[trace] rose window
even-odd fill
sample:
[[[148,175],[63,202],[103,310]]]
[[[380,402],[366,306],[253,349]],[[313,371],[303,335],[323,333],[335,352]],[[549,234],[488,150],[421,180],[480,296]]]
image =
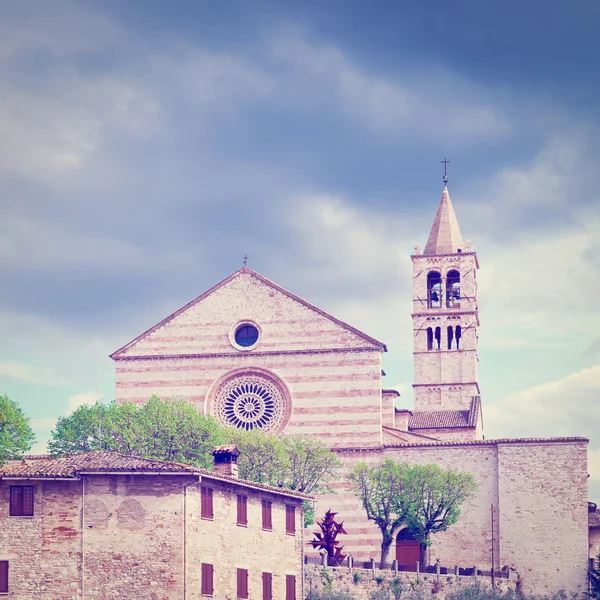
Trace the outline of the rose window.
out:
[[[227,382],[218,390],[215,400],[215,415],[223,424],[247,430],[257,428],[277,431],[282,424],[285,417],[286,402],[282,393],[276,384],[269,379],[258,375],[237,377]]]

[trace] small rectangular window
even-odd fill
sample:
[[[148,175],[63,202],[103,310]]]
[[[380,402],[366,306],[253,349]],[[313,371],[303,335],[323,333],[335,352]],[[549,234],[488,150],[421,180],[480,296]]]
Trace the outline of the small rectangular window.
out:
[[[10,486],[10,516],[33,516],[34,512],[34,486]]]
[[[243,495],[237,495],[237,524],[245,526],[248,523],[247,518],[247,496]]]
[[[213,506],[213,490],[214,489],[202,486],[201,489],[201,518],[208,519],[214,519]]]
[[[9,563],[5,559],[0,562],[0,593],[9,593],[8,578],[8,569]]]
[[[237,571],[237,599],[248,599],[248,569],[238,568]]]
[[[296,528],[295,523],[296,519],[295,514],[295,507],[290,505],[286,505],[286,534],[296,534]]]
[[[201,594],[203,595],[212,596],[214,592],[213,583],[213,564],[202,563],[201,580]]]
[[[266,572],[262,572],[262,590],[263,588],[262,599],[265,600],[272,600],[272,573]]]
[[[296,600],[296,575],[286,575],[286,600]]]
[[[268,500],[262,499],[262,528],[266,530],[272,530],[272,502]]]

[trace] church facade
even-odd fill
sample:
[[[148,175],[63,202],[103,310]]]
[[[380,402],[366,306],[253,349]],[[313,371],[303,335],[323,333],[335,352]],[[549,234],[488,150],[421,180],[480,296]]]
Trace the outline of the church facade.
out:
[[[383,386],[382,358],[386,345],[341,321],[248,268],[236,272],[111,355],[116,365],[117,401],[145,402],[151,395],[184,397],[228,426],[250,429],[258,427],[270,432],[313,436],[326,442],[348,466],[360,459],[374,464],[389,457],[412,463],[434,463],[473,473],[479,487],[476,497],[465,505],[458,523],[435,537],[430,556],[446,566],[457,565],[490,569],[493,554],[495,568],[512,567],[520,574],[525,589],[544,591],[585,589],[588,550],[587,439],[581,438],[484,440],[482,403],[478,381],[478,350],[477,255],[463,239],[446,185],[424,250],[417,246],[413,257],[414,409],[397,407],[399,393]],[[345,550],[356,557],[378,556],[380,531],[368,521],[346,482],[337,482],[336,493],[318,498],[317,515],[330,508],[339,512],[347,531]]]

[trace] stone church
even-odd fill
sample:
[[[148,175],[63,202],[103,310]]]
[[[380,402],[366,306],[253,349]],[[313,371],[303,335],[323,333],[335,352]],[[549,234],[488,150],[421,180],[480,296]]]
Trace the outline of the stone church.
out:
[[[465,505],[458,523],[435,537],[430,556],[445,566],[457,565],[489,569],[494,556],[494,568],[516,568],[526,590],[546,591],[585,589],[588,551],[587,438],[485,439],[481,396],[478,381],[478,348],[477,255],[462,236],[446,184],[424,251],[418,245],[413,256],[414,409],[398,408],[399,392],[383,387],[382,358],[386,345],[331,315],[245,266],[111,355],[116,365],[117,401],[145,402],[151,395],[184,397],[228,426],[249,429],[258,427],[271,432],[312,436],[326,442],[346,465],[359,460],[376,463],[388,457],[412,463],[434,463],[471,472],[479,485],[476,497]],[[357,558],[379,555],[380,531],[367,521],[360,506],[344,480],[335,485],[337,493],[318,498],[317,515],[330,508],[339,512],[348,533],[344,540],[345,550]],[[395,550],[399,558],[410,544],[399,538]]]

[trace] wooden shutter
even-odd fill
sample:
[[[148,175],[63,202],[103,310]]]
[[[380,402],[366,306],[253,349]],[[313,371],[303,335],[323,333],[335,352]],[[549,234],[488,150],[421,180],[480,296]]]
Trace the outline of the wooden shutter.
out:
[[[22,516],[23,500],[23,486],[10,486],[10,516]]]
[[[9,593],[8,582],[8,561],[0,561],[0,593]]]
[[[248,599],[248,569],[237,568],[237,599]]]
[[[296,531],[295,526],[295,507],[290,505],[286,505],[286,533],[291,534],[295,534]]]
[[[296,600],[296,575],[286,575],[286,600]]]
[[[262,529],[272,530],[272,501],[262,499]]]
[[[272,600],[272,574],[267,572],[263,572],[262,575],[263,592],[262,597],[263,600]]]
[[[202,563],[201,591],[201,595],[207,595],[212,596],[214,592],[213,585],[213,564]]]
[[[201,486],[201,518],[212,519],[214,518],[213,507],[213,492],[212,488]]]
[[[23,490],[22,495],[23,495],[22,514],[24,516],[33,516],[34,512],[34,486],[23,486]]]
[[[237,525],[247,525],[247,496],[243,495],[237,495]]]

